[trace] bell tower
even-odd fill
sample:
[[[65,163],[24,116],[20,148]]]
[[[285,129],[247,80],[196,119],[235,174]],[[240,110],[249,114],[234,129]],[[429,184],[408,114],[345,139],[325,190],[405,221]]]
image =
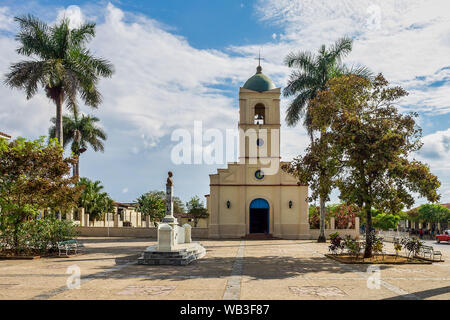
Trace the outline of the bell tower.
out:
[[[280,155],[280,88],[276,88],[271,79],[262,73],[262,67],[258,64],[256,74],[249,79],[240,90],[239,95],[240,114],[239,127],[240,150],[239,155],[239,163],[256,164],[263,167],[270,161],[279,163]]]
[[[262,73],[262,68],[260,64],[256,67],[256,73],[246,81],[239,91],[239,162],[229,163],[226,169],[218,169],[216,174],[210,174],[210,194],[206,196],[209,215],[208,236],[212,238],[237,238],[248,237],[252,238],[252,234],[271,236],[289,239],[311,239],[308,217],[308,186],[300,185],[298,179],[282,169],[280,155],[280,96],[281,90],[275,86],[271,79]]]

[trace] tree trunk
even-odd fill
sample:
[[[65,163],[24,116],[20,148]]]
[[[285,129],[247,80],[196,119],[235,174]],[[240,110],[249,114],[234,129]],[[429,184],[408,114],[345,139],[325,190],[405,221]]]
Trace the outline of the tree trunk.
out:
[[[14,253],[17,255],[19,252],[19,245],[18,234],[19,222],[16,222],[14,225],[13,237],[14,249]]]
[[[318,240],[319,243],[325,243],[326,241],[325,232],[324,234],[325,220],[325,201],[323,197],[320,197],[320,232]]]
[[[79,156],[78,154],[76,161],[76,163],[74,163],[73,168],[73,175],[74,177],[77,176],[79,177],[80,176],[79,161]]]
[[[372,241],[373,239],[371,234],[372,230],[372,225],[371,208],[371,204],[366,203],[365,207],[366,215],[366,224],[365,228],[366,238],[366,242],[365,249],[364,258],[370,258],[373,256],[372,253]]]
[[[63,132],[62,107],[63,103],[62,99],[62,95],[63,94],[59,93],[55,100],[56,106],[56,121],[55,125],[56,129],[56,138],[57,138],[60,145],[63,146]]]

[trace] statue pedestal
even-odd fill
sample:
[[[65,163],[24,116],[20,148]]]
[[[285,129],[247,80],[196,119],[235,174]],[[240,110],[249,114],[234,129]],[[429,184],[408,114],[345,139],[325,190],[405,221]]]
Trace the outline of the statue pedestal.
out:
[[[138,264],[145,265],[187,265],[193,261],[202,258],[206,254],[206,250],[199,242],[193,242],[189,243],[180,244],[171,250],[165,251],[161,251],[159,245],[149,246],[146,250],[138,260]]]
[[[205,249],[199,242],[192,242],[191,237],[191,227],[188,223],[181,227],[178,224],[177,220],[173,215],[173,193],[172,174],[170,171],[167,184],[166,195],[166,216],[162,219],[162,223],[158,227],[158,244],[148,247],[138,260],[138,264],[153,265],[186,265],[195,260],[203,257],[206,253]]]
[[[158,228],[158,245],[149,246],[138,260],[138,264],[153,265],[186,265],[197,259],[202,258],[206,253],[205,249],[199,242],[192,242],[191,237],[191,227],[188,223],[181,227],[177,226],[173,227],[169,224],[163,223]]]

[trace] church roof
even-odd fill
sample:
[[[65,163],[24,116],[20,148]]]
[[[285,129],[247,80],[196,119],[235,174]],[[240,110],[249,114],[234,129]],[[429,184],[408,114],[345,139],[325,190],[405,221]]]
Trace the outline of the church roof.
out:
[[[247,80],[243,87],[243,88],[259,92],[269,91],[270,90],[275,89],[275,85],[269,77],[262,73],[262,67],[258,65],[256,74]]]

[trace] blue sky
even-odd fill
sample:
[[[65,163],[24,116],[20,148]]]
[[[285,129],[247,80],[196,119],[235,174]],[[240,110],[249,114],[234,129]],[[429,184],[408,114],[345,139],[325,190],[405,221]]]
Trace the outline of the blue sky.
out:
[[[399,105],[402,111],[417,111],[420,115],[419,122],[423,129],[423,150],[414,157],[428,163],[443,185],[440,191],[444,202],[450,202],[450,43],[450,3],[443,0],[340,0],[302,0],[208,1],[30,1],[2,0],[0,4],[0,73],[5,74],[10,63],[21,59],[14,51],[17,45],[13,38],[17,29],[13,16],[31,13],[52,24],[64,15],[71,18],[74,24],[84,21],[96,21],[98,35],[89,45],[95,54],[110,59],[116,67],[116,73],[112,79],[103,80],[100,85],[104,98],[104,104],[96,111],[82,105],[82,111],[99,117],[109,136],[104,153],[85,152],[81,160],[81,174],[90,178],[101,180],[112,197],[119,201],[132,201],[145,191],[163,188],[167,170],[174,171],[176,194],[186,201],[192,196],[209,194],[209,174],[227,165],[174,165],[169,158],[174,143],[170,138],[175,129],[192,130],[195,120],[203,121],[203,128],[236,129],[238,116],[238,89],[254,72],[257,63],[254,59],[260,49],[265,59],[263,63],[264,71],[280,88],[285,85],[290,70],[283,65],[283,58],[291,50],[316,50],[322,43],[328,44],[345,35],[354,38],[354,50],[345,62],[352,64],[365,64],[375,72],[382,72],[392,83],[404,86],[411,94]],[[23,93],[0,85],[0,130],[15,136],[35,138],[46,133],[55,109],[42,92],[27,102]],[[281,152],[284,161],[302,153],[308,142],[303,127],[287,128],[283,123]],[[282,99],[282,116],[289,101]],[[337,202],[337,192],[332,199]]]

